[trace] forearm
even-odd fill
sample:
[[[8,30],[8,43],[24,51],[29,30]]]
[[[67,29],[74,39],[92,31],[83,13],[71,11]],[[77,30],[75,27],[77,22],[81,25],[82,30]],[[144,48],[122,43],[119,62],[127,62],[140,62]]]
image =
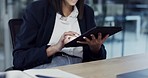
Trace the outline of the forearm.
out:
[[[106,51],[104,45],[102,45],[99,50],[98,52],[93,52],[91,53],[91,57],[95,60],[96,59],[97,60],[106,59]]]
[[[60,51],[57,47],[56,45],[51,45],[47,47],[46,52],[48,57],[49,57]]]
[[[85,46],[83,50],[84,50],[83,53],[83,62],[94,61],[95,60],[99,60],[106,59],[106,51],[104,45],[102,45],[100,49],[97,53],[92,52],[89,47],[90,46]]]
[[[19,49],[15,49],[13,53],[14,60],[13,63],[15,68],[17,69],[21,69],[22,70],[32,68],[39,65],[51,62],[52,58],[52,56],[48,57],[46,52],[46,48],[48,47],[45,46],[43,46],[39,48],[22,49],[20,47]]]

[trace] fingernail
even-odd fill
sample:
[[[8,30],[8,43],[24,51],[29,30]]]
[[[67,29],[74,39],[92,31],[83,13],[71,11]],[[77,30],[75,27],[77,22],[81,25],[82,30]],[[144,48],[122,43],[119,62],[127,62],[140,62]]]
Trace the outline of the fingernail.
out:
[[[86,37],[83,37],[83,39],[86,39]]]

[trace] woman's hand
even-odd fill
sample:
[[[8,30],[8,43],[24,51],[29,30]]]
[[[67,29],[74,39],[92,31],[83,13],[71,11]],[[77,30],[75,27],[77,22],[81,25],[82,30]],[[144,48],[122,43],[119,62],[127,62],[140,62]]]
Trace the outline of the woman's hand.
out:
[[[78,36],[78,33],[71,31],[67,31],[69,32],[65,32],[61,37],[58,42],[59,43],[57,43],[54,45],[52,45],[46,49],[47,55],[48,56],[50,56],[56,53],[57,52],[61,51],[64,46],[68,41],[69,43],[68,38],[76,35],[77,34]]]
[[[96,38],[93,34],[89,35],[91,36],[91,39],[86,38],[88,37],[84,37],[82,38],[86,40],[84,41],[76,41],[79,43],[84,44],[88,44],[91,50],[92,51],[96,53],[100,50],[101,46],[109,36],[110,35],[106,35],[103,39],[102,37],[102,34],[100,33],[98,33],[98,38]]]

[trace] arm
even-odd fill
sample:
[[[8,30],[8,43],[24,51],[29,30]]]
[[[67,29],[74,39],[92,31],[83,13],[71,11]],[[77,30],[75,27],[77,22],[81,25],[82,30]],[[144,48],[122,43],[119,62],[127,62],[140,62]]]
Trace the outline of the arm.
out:
[[[40,12],[35,9],[38,8],[36,3],[34,4],[33,4],[28,7],[27,8],[23,17],[23,23],[20,29],[20,31],[16,38],[16,43],[13,53],[13,59],[14,57],[13,63],[15,68],[18,69],[22,70],[31,68],[45,63],[51,62],[52,56],[50,57],[48,57],[46,51],[47,46],[46,44],[44,45],[38,46],[36,45],[37,41],[36,43],[36,39],[38,32],[38,31],[41,25],[39,21],[38,20],[39,18],[42,19],[41,17],[43,16],[39,15],[41,16],[37,16],[37,13]]]
[[[100,52],[95,53],[90,50],[89,46],[86,46],[82,49],[84,49],[83,52],[84,50],[83,54],[84,52],[83,56],[84,54],[83,58],[83,62],[93,61],[98,60],[106,59],[106,51],[104,45],[102,45],[99,51]]]
[[[83,49],[84,51],[83,54],[84,52],[83,57],[84,59],[83,60],[84,62],[89,61],[99,60],[107,58],[106,57],[106,51],[104,46],[102,42],[98,47],[98,50],[95,50],[98,52],[91,51],[95,49],[91,49],[90,46],[85,46]],[[92,28],[92,27],[96,26],[94,18],[94,11],[93,11],[91,7],[90,9],[90,7],[86,5],[85,8],[86,13],[85,11],[86,14],[85,17],[87,28],[88,29]]]

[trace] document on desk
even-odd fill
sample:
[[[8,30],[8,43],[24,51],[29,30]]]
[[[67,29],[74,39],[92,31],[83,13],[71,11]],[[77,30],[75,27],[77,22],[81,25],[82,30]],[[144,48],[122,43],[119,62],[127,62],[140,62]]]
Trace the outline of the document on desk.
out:
[[[7,78],[82,78],[82,77],[75,75],[71,73],[66,72],[58,69],[28,69],[30,70],[20,71],[16,70],[7,72],[6,77]]]
[[[27,74],[22,71],[18,70],[13,70],[11,71],[7,71],[5,74],[5,78],[33,78],[31,76]]]

